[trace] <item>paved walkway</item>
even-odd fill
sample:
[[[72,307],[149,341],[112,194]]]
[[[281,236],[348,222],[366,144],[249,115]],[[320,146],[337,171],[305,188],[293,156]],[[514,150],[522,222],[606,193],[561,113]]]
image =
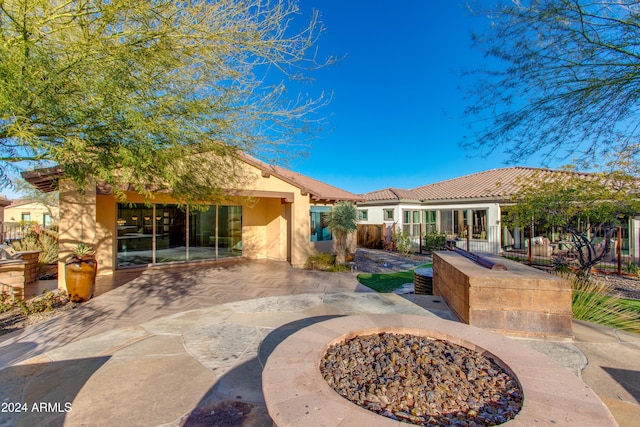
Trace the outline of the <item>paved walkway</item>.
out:
[[[0,402],[27,402],[24,412],[0,412],[0,426],[27,425],[248,425],[271,425],[262,400],[260,378],[261,368],[271,350],[285,337],[304,326],[333,316],[366,313],[395,313],[450,318],[451,314],[437,298],[415,295],[375,294],[358,284],[353,273],[329,273],[295,270],[283,262],[251,261],[214,266],[182,267],[147,270],[129,283],[94,299],[78,309],[51,320],[0,338]],[[640,416],[640,337],[578,322],[573,325],[577,341],[559,343],[523,340],[517,341],[546,353],[584,379],[609,407],[621,426],[632,426]]]

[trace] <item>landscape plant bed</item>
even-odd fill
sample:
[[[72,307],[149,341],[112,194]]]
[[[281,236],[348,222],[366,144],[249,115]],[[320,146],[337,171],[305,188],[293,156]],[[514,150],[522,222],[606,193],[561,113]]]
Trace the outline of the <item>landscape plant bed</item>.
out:
[[[0,335],[7,334],[58,316],[59,315],[80,305],[79,303],[70,302],[66,292],[52,291],[25,301],[21,300],[13,300],[11,296],[4,294],[0,295]]]
[[[445,341],[405,334],[381,333],[359,336],[330,347],[321,362],[320,370],[324,378],[333,389],[345,398],[366,409],[392,419],[419,425],[440,425],[493,426],[501,424],[515,417],[522,407],[522,390],[518,382],[491,359],[471,350]]]

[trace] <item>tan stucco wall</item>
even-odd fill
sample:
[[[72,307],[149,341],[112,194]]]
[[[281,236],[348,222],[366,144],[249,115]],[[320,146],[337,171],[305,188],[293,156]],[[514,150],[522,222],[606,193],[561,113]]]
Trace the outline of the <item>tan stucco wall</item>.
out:
[[[64,290],[65,276],[64,270],[65,262],[71,254],[74,247],[79,243],[84,243],[95,246],[96,240],[96,197],[95,184],[88,185],[84,192],[78,191],[74,184],[70,180],[61,179],[59,183],[60,205],[60,215],[58,225],[59,236],[58,257],[58,287]]]
[[[51,214],[53,222],[56,222],[59,214],[59,209],[56,207],[51,208],[51,210],[47,209],[43,204],[34,202],[32,203],[27,203],[13,207],[6,207],[4,210],[4,217],[7,222],[21,222],[23,213],[30,213],[30,221],[40,223],[38,224],[43,224],[43,218],[44,214]],[[2,221],[1,217],[0,221]]]
[[[254,178],[249,192],[255,191],[257,195],[252,197],[232,197],[220,204],[243,206],[243,256],[247,258],[289,261],[295,267],[303,267],[309,255],[318,252],[333,252],[333,242],[311,242],[310,238],[309,217],[310,207],[313,203],[308,194],[304,194],[300,189],[274,176],[265,177],[257,168],[247,165],[247,173]],[[78,241],[89,243],[95,247],[98,264],[98,274],[107,274],[115,271],[116,249],[116,231],[117,201],[112,195],[96,195],[95,186],[82,194],[75,190],[68,181],[60,180],[60,270],[64,270],[64,262]],[[173,198],[163,194],[156,194],[151,203],[177,203]],[[141,203],[145,200],[136,193],[126,193],[128,202]],[[60,286],[64,286],[64,273],[62,272],[59,279]],[[330,204],[318,203],[318,205],[332,206]],[[350,246],[355,249],[355,240]]]

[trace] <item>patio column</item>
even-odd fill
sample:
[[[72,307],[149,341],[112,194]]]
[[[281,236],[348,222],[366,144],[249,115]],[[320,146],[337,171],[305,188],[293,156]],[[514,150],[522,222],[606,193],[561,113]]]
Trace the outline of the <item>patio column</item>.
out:
[[[58,273],[58,289],[65,289],[65,263],[78,243],[84,243],[96,247],[96,189],[95,182],[89,182],[82,192],[70,179],[60,179],[59,184],[60,216],[59,220]]]

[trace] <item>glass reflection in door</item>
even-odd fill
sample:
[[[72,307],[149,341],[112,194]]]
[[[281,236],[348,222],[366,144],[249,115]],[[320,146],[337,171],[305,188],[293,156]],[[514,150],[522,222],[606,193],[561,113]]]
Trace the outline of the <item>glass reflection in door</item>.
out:
[[[120,267],[151,264],[153,262],[152,253],[152,245],[153,229],[152,216],[153,208],[142,203],[131,203],[129,204],[119,203],[117,211],[117,266]]]
[[[186,222],[187,218],[186,211],[173,204],[157,204],[155,210],[156,231],[155,238],[155,263],[164,263],[171,262],[186,261],[186,249],[187,245],[186,238]]]
[[[218,225],[218,258],[241,256],[242,254],[242,206],[219,206],[218,211],[219,220]]]
[[[189,221],[189,260],[212,259],[216,259],[216,206],[214,205],[198,211],[190,210]]]

